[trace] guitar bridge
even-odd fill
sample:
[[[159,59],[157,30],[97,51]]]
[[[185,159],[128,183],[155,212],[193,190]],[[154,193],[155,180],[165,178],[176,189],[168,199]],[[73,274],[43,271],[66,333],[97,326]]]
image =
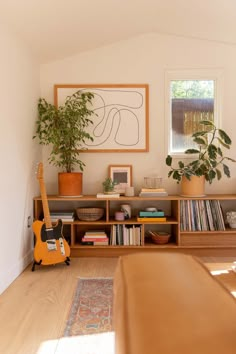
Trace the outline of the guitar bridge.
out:
[[[48,251],[56,251],[57,249],[56,239],[51,239],[46,241],[47,245]]]

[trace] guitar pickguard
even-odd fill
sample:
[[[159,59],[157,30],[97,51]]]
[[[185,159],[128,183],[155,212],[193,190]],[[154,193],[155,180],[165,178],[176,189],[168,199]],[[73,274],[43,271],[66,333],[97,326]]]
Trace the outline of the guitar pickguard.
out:
[[[62,236],[62,226],[63,228],[62,221],[60,220],[58,220],[58,224],[53,227],[49,229],[47,229],[45,224],[44,223],[41,229],[41,241],[44,242],[48,241],[49,240],[54,239],[59,240]]]

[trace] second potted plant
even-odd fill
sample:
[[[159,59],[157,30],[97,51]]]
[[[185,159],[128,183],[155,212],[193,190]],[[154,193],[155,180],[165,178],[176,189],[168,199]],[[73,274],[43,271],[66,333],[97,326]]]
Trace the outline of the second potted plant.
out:
[[[113,179],[109,177],[107,178],[106,178],[102,184],[103,186],[103,190],[105,194],[114,193],[114,188],[116,184],[117,186],[117,182],[112,180]]]
[[[94,96],[92,93],[79,90],[72,95],[66,98],[64,105],[57,107],[47,102],[44,98],[40,98],[38,102],[38,112],[39,116],[36,122],[36,133],[33,138],[38,137],[40,145],[48,145],[52,148],[49,158],[49,163],[64,170],[58,174],[58,189],[59,195],[66,196],[77,196],[82,194],[82,174],[85,164],[80,160],[79,155],[80,151],[84,149],[84,143],[89,140],[93,142],[93,137],[85,129],[94,122],[90,118],[95,112],[90,108]],[[77,164],[81,172],[74,172]]]
[[[177,183],[181,183],[181,194],[188,196],[203,196],[205,193],[204,189],[205,181],[212,183],[214,179],[220,180],[222,177],[222,173],[229,178],[230,176],[230,172],[229,168],[226,164],[227,161],[236,162],[235,160],[224,155],[222,148],[230,149],[231,145],[231,139],[225,131],[216,127],[214,123],[210,121],[201,121],[200,125],[204,126],[208,129],[198,131],[192,135],[193,142],[195,143],[196,148],[187,149],[185,152],[186,155],[195,157],[192,161],[185,163],[179,160],[177,168],[172,166],[173,160],[169,154],[166,158],[166,164],[171,168],[168,174],[168,177],[172,177]],[[193,182],[195,181],[197,187],[195,188]]]

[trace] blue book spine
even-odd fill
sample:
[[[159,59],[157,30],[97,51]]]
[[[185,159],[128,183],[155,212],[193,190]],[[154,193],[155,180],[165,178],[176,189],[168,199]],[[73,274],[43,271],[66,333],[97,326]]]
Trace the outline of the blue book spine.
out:
[[[152,211],[154,212],[148,211],[139,211],[139,216],[142,217],[152,217],[165,216],[164,211]]]

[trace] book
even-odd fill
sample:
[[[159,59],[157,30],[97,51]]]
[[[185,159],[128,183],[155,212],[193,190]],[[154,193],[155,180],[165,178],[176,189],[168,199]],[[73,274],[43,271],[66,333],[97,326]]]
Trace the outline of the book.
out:
[[[81,244],[84,245],[98,246],[101,245],[99,246],[103,245],[107,245],[109,244],[109,240],[103,241],[98,241],[100,242],[96,241],[84,241],[82,240]]]
[[[95,246],[108,245],[109,243],[109,241],[104,241],[102,242],[98,241],[100,242],[96,241],[96,243],[94,240],[93,245]]]
[[[53,218],[70,218],[74,217],[75,214],[74,211],[51,211],[50,213],[50,217]]]
[[[57,211],[53,210],[49,212],[51,213],[49,214],[56,215],[60,214],[63,215],[72,215],[74,214],[74,210],[59,210]]]
[[[91,235],[98,234],[102,234],[102,235],[106,234],[104,230],[89,230],[85,232],[85,235]]]
[[[166,221],[166,217],[137,217],[137,221],[143,222],[148,221],[148,222],[152,221],[153,223],[153,221],[158,222],[164,222]]]
[[[94,238],[99,239],[100,238],[101,239],[105,237],[107,237],[107,235],[105,234],[100,234],[86,235],[86,233],[83,237],[86,239],[87,238]]]
[[[162,210],[159,210],[155,211],[139,211],[139,217],[153,217],[160,216],[164,216],[164,211]]]
[[[97,238],[95,237],[84,237],[83,236],[82,241],[87,241],[85,242],[89,241],[104,242],[109,240],[108,237]]]
[[[157,197],[168,196],[168,193],[166,192],[143,192],[141,191],[139,195],[139,197]]]
[[[97,198],[109,198],[107,199],[112,198],[118,198],[120,197],[120,193],[107,194],[101,193],[97,193]]]
[[[165,192],[167,191],[163,188],[141,188],[141,192]]]
[[[59,220],[61,220],[63,222],[73,222],[74,220],[74,218],[66,218],[61,217],[57,218],[50,218],[51,222],[54,223],[58,221]]]
[[[107,237],[107,235],[105,231],[98,230],[94,230],[92,231],[86,231],[84,235],[84,237],[88,238],[93,237],[102,238]]]

